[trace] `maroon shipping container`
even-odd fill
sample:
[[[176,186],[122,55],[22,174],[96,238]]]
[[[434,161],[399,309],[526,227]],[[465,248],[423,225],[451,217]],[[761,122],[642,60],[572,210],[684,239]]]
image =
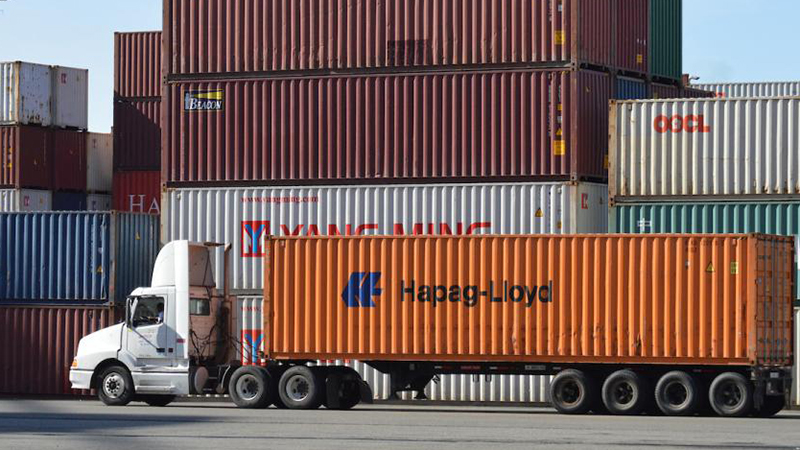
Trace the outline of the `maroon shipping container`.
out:
[[[649,21],[648,9],[650,0],[618,0],[613,3],[616,10],[615,42],[614,46],[616,53],[614,66],[621,69],[642,73],[648,72],[648,55]]]
[[[171,185],[183,183],[316,183],[433,182],[525,179],[606,178],[604,163],[608,139],[608,103],[612,89],[609,75],[600,72],[563,70],[311,78],[179,83],[167,85],[164,137],[164,180]]]
[[[0,131],[0,187],[31,188],[48,190],[52,189],[52,156],[50,144],[50,133],[48,129],[30,126],[1,126]]]
[[[690,87],[684,87],[682,90],[682,97],[687,98],[715,98],[717,93],[701,89]]]
[[[118,211],[139,213],[160,214],[161,188],[160,171],[132,171],[130,172],[118,172],[114,173],[113,182],[113,208]]]
[[[68,191],[85,192],[87,179],[86,148],[86,133],[66,130],[51,130],[51,135],[53,181],[52,188],[57,191]]]
[[[502,1],[420,0],[363,1],[359,0],[320,1],[314,0],[272,1],[256,0],[164,0],[164,44],[166,71],[170,77],[197,74],[244,72],[298,71],[321,69],[358,69],[390,67],[582,62],[613,67],[613,4],[629,0],[506,0]]]
[[[114,90],[115,96],[128,98],[153,97],[161,96],[161,32],[134,32],[132,33],[115,33],[114,40]]]
[[[656,99],[662,99],[681,98],[682,95],[680,87],[673,85],[651,83],[651,98]]]
[[[123,99],[118,98],[114,105],[114,170],[159,170],[161,161],[161,99],[147,99],[143,100]]]
[[[80,391],[72,390],[68,379],[70,366],[77,350],[79,340],[86,335],[115,323],[115,314],[113,308],[103,307],[0,306],[0,389],[0,394],[23,395],[88,395],[89,391]]]

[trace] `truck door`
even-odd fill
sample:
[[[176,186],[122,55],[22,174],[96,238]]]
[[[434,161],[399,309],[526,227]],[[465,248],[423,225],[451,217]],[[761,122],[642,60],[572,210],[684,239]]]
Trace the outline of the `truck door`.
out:
[[[168,360],[174,359],[174,344],[170,346],[168,341],[171,334],[167,321],[169,304],[165,297],[157,296],[132,298],[129,310],[131,317],[131,327],[126,333],[126,348],[140,365],[169,365]]]

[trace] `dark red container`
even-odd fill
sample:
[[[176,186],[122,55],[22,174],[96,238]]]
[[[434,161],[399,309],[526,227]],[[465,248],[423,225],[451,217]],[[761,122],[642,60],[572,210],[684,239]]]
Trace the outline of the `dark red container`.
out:
[[[114,324],[115,320],[114,310],[108,307],[71,307],[33,306],[0,306],[0,389],[0,394],[15,395],[88,395],[89,391],[80,391],[72,390],[69,381],[69,370],[80,339],[91,333]]]
[[[117,98],[114,107],[114,170],[159,170],[161,161],[160,151],[161,145],[161,99],[146,99],[142,100]]]
[[[685,98],[712,98],[716,97],[716,93],[710,91],[689,87],[684,87],[682,90],[682,96]]]
[[[114,33],[114,93],[116,97],[136,98],[161,96],[161,32],[134,32],[130,33]]]
[[[581,62],[613,67],[613,4],[619,0],[513,0],[491,1],[434,0],[334,1],[302,0],[280,1],[248,0],[164,0],[164,44],[166,71],[169,76],[242,72],[301,71],[320,69],[355,69],[430,66]]]
[[[1,126],[0,131],[0,186],[18,188],[52,189],[52,171],[53,163],[50,143],[51,143],[50,131],[44,128],[29,126]]]
[[[604,160],[608,139],[608,104],[612,90],[610,76],[600,72],[563,70],[370,76],[179,83],[168,85],[164,146],[164,179],[169,185],[184,183],[361,183],[444,182],[460,180],[559,179],[605,178]]]
[[[86,172],[87,168],[86,161],[86,133],[66,130],[51,130],[51,137],[53,169],[53,190],[62,191],[86,192]]]
[[[118,211],[139,213],[160,214],[161,188],[160,171],[132,171],[130,172],[115,172],[113,180],[113,208]]]
[[[651,83],[651,98],[656,99],[663,99],[680,98],[682,97],[681,88],[675,85],[671,85],[663,84]]]
[[[614,46],[616,53],[614,66],[621,69],[645,74],[648,70],[648,54],[649,22],[648,7],[651,0],[615,0],[614,5],[616,12],[615,41]]]

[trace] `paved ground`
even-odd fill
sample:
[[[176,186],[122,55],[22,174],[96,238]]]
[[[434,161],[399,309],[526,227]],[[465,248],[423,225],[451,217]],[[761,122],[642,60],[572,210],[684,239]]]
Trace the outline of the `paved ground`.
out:
[[[170,449],[249,449],[286,448],[345,449],[434,448],[438,449],[553,448],[666,448],[745,449],[800,448],[800,412],[786,412],[773,419],[741,419],[591,416],[575,417],[561,416],[546,408],[409,406],[369,405],[348,412],[264,410],[256,411],[239,410],[223,403],[178,403],[165,408],[152,408],[137,404],[122,408],[111,408],[94,401],[38,401],[1,399],[0,404],[0,449],[7,449]]]

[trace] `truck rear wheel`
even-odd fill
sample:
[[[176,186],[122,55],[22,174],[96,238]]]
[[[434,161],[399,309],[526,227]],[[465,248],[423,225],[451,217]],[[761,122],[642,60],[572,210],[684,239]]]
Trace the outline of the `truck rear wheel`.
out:
[[[672,371],[662,376],[657,383],[655,391],[655,398],[657,406],[664,414],[672,416],[686,416],[693,415],[697,410],[700,398],[700,394],[696,383],[693,377],[685,372],[681,371]]]
[[[652,391],[650,391],[647,381],[641,376],[630,370],[625,369],[617,371],[608,376],[605,381],[602,388],[602,399],[605,406],[611,414],[620,415],[635,415],[640,414],[647,408],[648,404],[652,404],[651,399]]]
[[[588,413],[598,402],[596,385],[592,379],[585,373],[579,370],[571,369],[566,369],[558,373],[553,379],[550,386],[550,397],[553,405],[559,413],[575,415]]]
[[[741,417],[751,413],[753,402],[753,391],[752,386],[748,380],[741,374],[733,372],[727,372],[721,374],[715,378],[711,385],[709,392],[709,400],[712,407],[717,414],[723,417]]]
[[[278,392],[280,398],[284,405],[290,409],[316,409],[322,405],[324,397],[324,379],[319,370],[305,366],[294,366],[285,371],[281,377]]]
[[[135,387],[131,376],[128,370],[124,367],[115,365],[107,368],[100,374],[99,381],[98,398],[105,404],[109,406],[125,406],[133,400],[135,393]]]
[[[228,391],[231,398],[237,407],[249,409],[259,409],[268,407],[272,402],[272,390],[271,386],[272,380],[268,373],[262,368],[255,366],[244,366],[237,369],[231,377]]]
[[[360,403],[361,399],[360,385],[363,381],[360,375],[354,370],[348,367],[329,367],[326,382],[326,390],[325,407],[329,409],[340,410],[348,410],[353,408]]]

